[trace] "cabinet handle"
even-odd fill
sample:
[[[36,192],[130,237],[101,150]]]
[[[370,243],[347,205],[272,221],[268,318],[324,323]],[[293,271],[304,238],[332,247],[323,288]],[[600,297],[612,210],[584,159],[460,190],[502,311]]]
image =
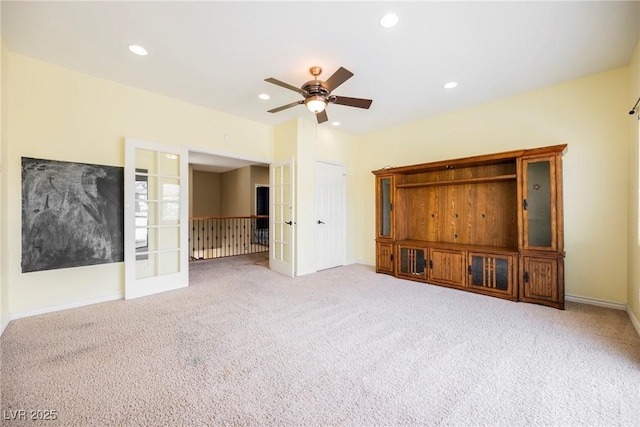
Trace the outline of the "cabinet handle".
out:
[[[526,210],[527,210],[528,204],[527,200],[525,198],[523,201],[523,209]]]
[[[392,252],[390,255],[390,260],[392,263],[394,259],[394,255]]]
[[[529,283],[529,273],[525,271],[523,277],[525,283]]]
[[[472,267],[470,266],[468,266],[468,274],[471,275],[472,275]]]
[[[433,269],[433,261],[431,260],[429,260],[429,268],[432,269]]]

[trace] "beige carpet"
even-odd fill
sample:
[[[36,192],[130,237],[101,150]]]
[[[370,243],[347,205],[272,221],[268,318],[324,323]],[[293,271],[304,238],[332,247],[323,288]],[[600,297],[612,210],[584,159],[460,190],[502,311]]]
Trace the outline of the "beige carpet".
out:
[[[375,274],[371,266],[351,265],[293,279],[268,271],[263,254],[192,263],[190,288],[131,301],[118,301],[12,321],[1,339],[1,401],[4,425],[92,426],[297,425],[640,425],[640,340],[625,312],[570,303],[565,311],[482,296]],[[6,420],[14,410],[57,410],[58,420],[39,423]]]

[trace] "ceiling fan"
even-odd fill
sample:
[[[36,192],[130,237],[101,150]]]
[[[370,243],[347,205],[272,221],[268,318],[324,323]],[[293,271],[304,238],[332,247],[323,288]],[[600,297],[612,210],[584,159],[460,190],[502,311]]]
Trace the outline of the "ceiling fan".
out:
[[[322,67],[314,66],[308,70],[314,79],[305,83],[299,88],[273,78],[268,78],[264,81],[289,89],[298,93],[304,97],[304,99],[269,110],[270,113],[275,113],[304,103],[308,109],[315,114],[319,124],[328,121],[327,113],[325,109],[328,103],[368,109],[373,101],[369,99],[356,98],[333,95],[330,93],[354,75],[342,66],[331,76],[325,81],[319,80],[318,77],[322,72]]]

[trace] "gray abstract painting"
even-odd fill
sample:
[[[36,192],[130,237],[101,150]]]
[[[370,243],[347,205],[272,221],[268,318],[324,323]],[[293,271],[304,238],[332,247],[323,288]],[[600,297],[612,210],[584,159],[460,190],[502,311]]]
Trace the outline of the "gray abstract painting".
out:
[[[123,168],[117,167],[30,158],[22,157],[22,273],[107,263],[122,262],[124,257]]]

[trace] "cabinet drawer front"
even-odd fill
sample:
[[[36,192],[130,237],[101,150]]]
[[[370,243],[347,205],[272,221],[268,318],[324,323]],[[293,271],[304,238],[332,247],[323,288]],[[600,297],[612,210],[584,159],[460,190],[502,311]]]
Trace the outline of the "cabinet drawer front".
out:
[[[429,280],[436,282],[444,283],[464,287],[466,275],[465,262],[466,259],[464,251],[452,251],[446,250],[430,249],[430,259]]]

